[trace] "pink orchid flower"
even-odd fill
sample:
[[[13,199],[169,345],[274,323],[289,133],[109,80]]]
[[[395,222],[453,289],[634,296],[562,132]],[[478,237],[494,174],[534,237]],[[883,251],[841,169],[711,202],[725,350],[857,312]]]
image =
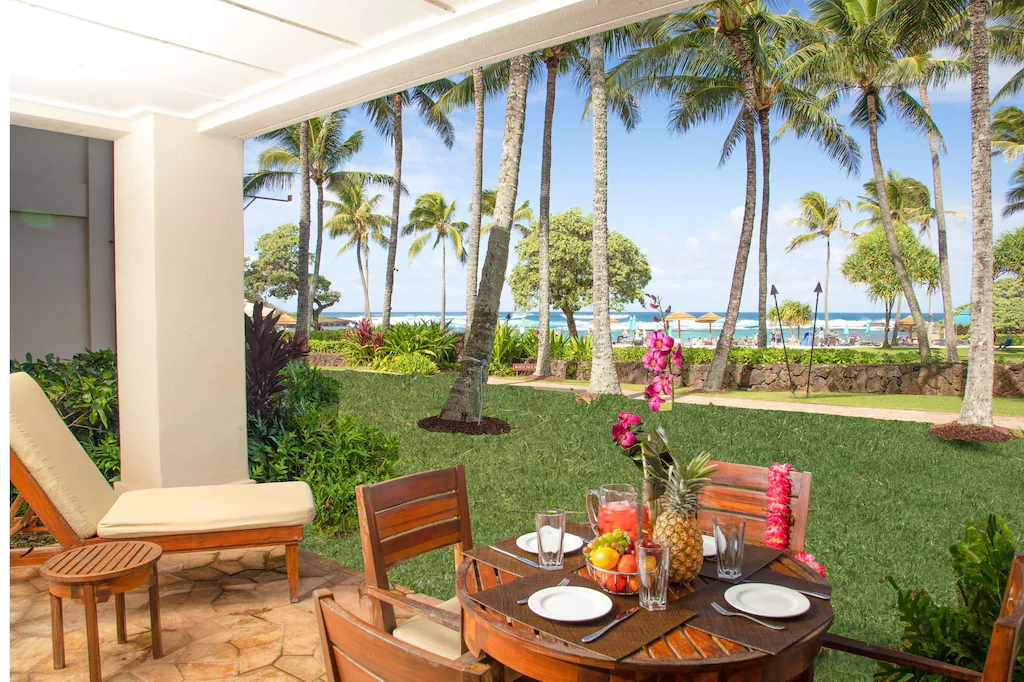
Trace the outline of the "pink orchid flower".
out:
[[[623,422],[618,422],[612,426],[612,439],[616,442],[624,449],[628,448],[635,444],[636,440],[635,433]]]
[[[633,413],[625,412],[619,412],[619,421],[626,425],[638,425],[642,422],[640,416]]]
[[[662,354],[652,350],[646,350],[642,357],[642,364],[647,369],[656,372],[662,372],[667,366],[667,358]]]
[[[654,377],[651,386],[656,394],[669,395],[672,391],[672,379],[668,376],[661,375]]]
[[[661,405],[665,402],[664,399],[656,395],[652,395],[654,396],[649,396],[647,401],[650,409],[655,412],[659,411]]]
[[[674,367],[678,370],[682,370],[682,349],[680,345],[676,345],[672,351],[671,357]]]

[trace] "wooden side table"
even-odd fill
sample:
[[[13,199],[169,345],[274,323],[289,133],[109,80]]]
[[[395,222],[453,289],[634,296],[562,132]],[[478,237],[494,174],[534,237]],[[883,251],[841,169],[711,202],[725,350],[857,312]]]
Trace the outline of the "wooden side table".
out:
[[[107,601],[112,594],[115,600],[117,635],[119,644],[127,642],[124,592],[148,585],[152,638],[152,648],[154,659],[162,657],[157,563],[162,553],[161,547],[153,543],[140,541],[113,541],[78,547],[54,556],[40,568],[40,574],[48,579],[50,596],[54,669],[63,669],[65,665],[62,600],[67,599],[82,602],[85,609],[90,678],[91,682],[101,682],[101,677],[97,603]]]

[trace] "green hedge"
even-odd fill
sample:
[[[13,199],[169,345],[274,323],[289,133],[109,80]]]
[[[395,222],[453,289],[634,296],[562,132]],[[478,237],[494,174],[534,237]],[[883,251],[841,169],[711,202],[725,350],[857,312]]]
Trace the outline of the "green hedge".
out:
[[[913,350],[884,352],[879,350],[841,349],[826,349],[814,349],[814,362],[821,364],[883,364],[920,362],[920,352]],[[730,351],[729,364],[781,364],[785,362],[785,356],[782,348],[735,348]],[[684,364],[709,364],[714,354],[714,348],[684,348],[682,352]],[[613,348],[613,355],[616,362],[641,362],[645,347],[630,347],[628,348]],[[789,361],[799,363],[807,362],[810,351],[801,349],[788,349]],[[932,360],[939,362],[944,361],[944,352],[932,350]]]
[[[316,339],[311,337],[308,342],[308,348],[311,353],[342,353],[347,346],[346,342],[342,338],[329,340]]]

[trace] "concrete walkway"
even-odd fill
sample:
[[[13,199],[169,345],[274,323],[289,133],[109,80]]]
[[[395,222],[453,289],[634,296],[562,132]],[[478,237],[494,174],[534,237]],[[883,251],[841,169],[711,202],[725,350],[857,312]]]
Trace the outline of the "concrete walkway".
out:
[[[938,424],[956,421],[960,413],[945,411],[933,411],[832,405],[815,403],[797,403],[757,399],[748,399],[726,394],[687,394],[676,397],[675,403],[709,405],[746,409],[769,410],[900,421]],[[581,387],[554,380],[533,380],[523,377],[490,377],[488,384],[523,386],[536,389],[569,392],[586,390]],[[1024,417],[995,415],[994,424],[1016,430],[1024,430]],[[636,391],[624,391],[624,396],[635,399],[643,399],[643,393]]]

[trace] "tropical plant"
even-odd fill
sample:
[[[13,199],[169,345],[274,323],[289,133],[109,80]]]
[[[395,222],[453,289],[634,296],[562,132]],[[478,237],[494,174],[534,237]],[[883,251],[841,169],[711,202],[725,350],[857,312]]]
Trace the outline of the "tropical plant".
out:
[[[1011,162],[1020,157],[1021,161],[1011,176],[1011,185],[1006,194],[1006,204],[1001,215],[1008,217],[1024,210],[1024,111],[1017,107],[1007,106],[996,111],[992,120],[992,153],[1002,155],[1005,161]]]
[[[377,131],[383,138],[394,146],[395,164],[393,176],[394,185],[390,234],[387,239],[388,251],[384,296],[382,324],[385,328],[390,325],[390,321],[399,232],[402,161],[404,148],[402,124],[404,107],[408,105],[414,106],[427,126],[437,133],[447,148],[451,149],[455,139],[454,127],[444,112],[436,106],[438,98],[451,88],[453,84],[449,79],[440,79],[364,103],[363,108]]]
[[[789,220],[785,224],[805,228],[806,232],[792,239],[786,249],[787,254],[799,247],[813,242],[819,239],[824,239],[826,244],[826,263],[824,291],[824,331],[829,332],[829,292],[831,263],[831,239],[833,235],[851,238],[856,236],[853,232],[842,227],[842,209],[851,210],[849,201],[840,197],[831,203],[820,192],[810,191],[801,196],[798,203],[802,214]]]
[[[530,358],[536,351],[536,338],[531,334],[523,331],[506,323],[500,323],[495,330],[491,354],[491,361],[498,364],[507,365]]]
[[[402,235],[407,236],[422,232],[409,247],[409,258],[410,262],[421,252],[430,238],[434,238],[432,249],[441,248],[441,302],[440,317],[441,325],[445,324],[446,312],[446,273],[447,245],[450,240],[456,258],[461,263],[466,264],[466,255],[462,241],[463,234],[468,226],[465,222],[453,220],[456,210],[456,200],[448,202],[440,192],[433,191],[425,193],[419,197],[409,215],[410,222],[402,228]]]
[[[308,352],[305,338],[299,334],[289,335],[276,328],[281,315],[273,313],[264,316],[262,302],[256,302],[253,307],[252,317],[244,314],[245,332],[245,356],[247,412],[251,415],[259,415],[264,418],[272,416],[286,387],[286,377],[281,373],[288,362],[304,357]]]
[[[377,351],[377,356],[389,356],[413,353],[420,353],[439,362],[454,362],[457,358],[458,335],[451,330],[451,323],[447,322],[443,325],[435,321],[427,321],[414,324],[404,323],[394,324],[385,331],[383,344]]]
[[[928,591],[918,589],[902,590],[891,576],[887,580],[896,591],[899,615],[903,625],[899,648],[904,652],[978,671],[983,670],[994,625],[999,616],[1016,549],[1010,529],[1000,516],[992,513],[985,523],[968,523],[962,541],[950,548],[955,579],[953,586],[957,594],[957,605],[943,606],[936,602]],[[874,680],[889,682],[908,680],[944,680],[940,675],[925,675],[912,669],[889,663],[880,663]],[[1017,652],[1012,681],[1024,682],[1024,650]]]
[[[551,217],[551,304],[565,314],[570,337],[578,336],[574,313],[589,305],[596,305],[593,297],[593,258],[589,250],[592,242],[593,216],[584,215],[578,206]],[[607,241],[610,258],[607,262],[609,306],[621,310],[628,302],[641,302],[643,289],[652,277],[646,257],[634,243],[617,232],[610,232]],[[531,230],[530,234],[516,244],[517,263],[513,268],[508,281],[516,310],[531,310],[536,303],[539,291],[538,238],[536,230]],[[594,335],[599,335],[595,325]]]
[[[592,361],[593,347],[593,335],[587,335],[576,337],[568,337],[565,352],[566,359],[582,363],[588,364]]]
[[[907,87],[917,84],[925,70],[934,78],[962,69],[956,60],[936,59],[921,53],[922,43],[910,32],[894,30],[890,20],[898,0],[811,0],[810,5],[813,15],[829,37],[802,47],[789,60],[795,75],[825,87],[834,87],[837,91],[856,95],[851,119],[856,126],[867,129],[881,225],[904,297],[908,302],[917,330],[922,359],[930,356],[928,332],[899,243],[893,223],[878,142],[878,128],[887,118],[887,105],[901,116],[914,130],[931,131],[941,143],[941,137],[931,118],[907,91]]]
[[[364,296],[364,319],[371,319],[369,288],[370,271],[369,266],[370,243],[385,245],[389,242],[383,230],[390,225],[390,218],[375,212],[382,200],[382,194],[367,195],[368,178],[349,175],[331,186],[340,201],[330,201],[326,203],[335,213],[324,227],[332,238],[347,237],[348,241],[341,247],[335,258],[350,249],[355,250],[358,269]]]
[[[1019,278],[1024,278],[1024,226],[1019,228],[1003,233],[996,242],[994,248],[994,268],[995,276],[1013,275]]]
[[[439,370],[437,365],[432,358],[422,351],[404,352],[392,355],[386,355],[379,357],[374,361],[373,368],[378,371],[389,372],[400,374],[417,374],[429,376],[437,374]]]
[[[842,263],[840,271],[852,284],[865,286],[869,301],[882,301],[885,311],[885,322],[883,340],[883,347],[889,347],[888,333],[893,307],[903,291],[884,233],[877,228],[862,234],[852,242],[852,249]],[[900,225],[895,228],[905,266],[913,283],[933,287],[938,284],[938,263],[934,253],[920,243],[910,226]],[[921,361],[932,360],[930,354]]]
[[[790,299],[786,299],[777,309],[773,308],[768,310],[768,317],[770,321],[778,323],[789,328],[794,339],[800,339],[800,328],[811,323],[811,308],[810,304]]]
[[[528,200],[524,200],[513,212],[511,228],[516,231],[522,236],[527,236],[532,229],[531,224],[534,220],[534,214]],[[496,204],[497,188],[491,188],[483,191],[481,196],[482,214],[483,218],[493,218]],[[482,225],[481,234],[485,235],[489,233],[492,227],[491,223]]]

